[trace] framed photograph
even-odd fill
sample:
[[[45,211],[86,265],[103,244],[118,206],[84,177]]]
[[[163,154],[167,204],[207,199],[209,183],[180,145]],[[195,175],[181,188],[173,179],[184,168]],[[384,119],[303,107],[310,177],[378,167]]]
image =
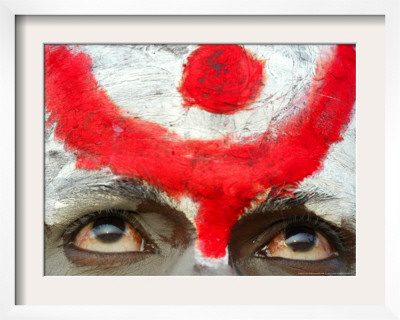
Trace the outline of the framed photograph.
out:
[[[203,276],[207,275],[222,276],[242,275],[249,276],[337,276],[356,276],[356,131],[355,110],[356,88],[356,49],[354,44],[316,45],[272,44],[44,44],[45,119],[45,276],[101,275],[114,276]]]
[[[6,231],[2,235],[2,301],[4,318],[124,318],[223,318],[303,318],[312,312],[321,317],[333,313],[335,318],[399,318],[396,302],[399,298],[397,234],[398,221],[396,200],[399,156],[396,144],[398,112],[398,4],[388,1],[371,2],[368,8],[353,0],[348,8],[332,10],[335,0],[285,7],[282,2],[232,5],[227,13],[222,3],[211,10],[203,3],[191,2],[189,7],[173,0],[161,6],[106,3],[105,7],[91,13],[92,1],[81,1],[79,10],[61,1],[49,4],[23,1],[16,4],[3,0],[1,40],[5,49],[1,63],[11,76],[2,76],[5,103],[1,110],[2,127],[3,161],[2,197],[5,211],[1,218]]]

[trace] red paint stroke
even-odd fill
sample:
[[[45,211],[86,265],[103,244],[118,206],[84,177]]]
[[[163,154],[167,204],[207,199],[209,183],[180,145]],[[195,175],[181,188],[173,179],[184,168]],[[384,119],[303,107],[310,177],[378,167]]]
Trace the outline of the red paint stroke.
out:
[[[236,45],[201,45],[187,58],[188,62],[184,66],[183,77],[179,88],[185,101],[185,106],[197,106],[209,112],[221,114],[232,114],[249,106],[259,95],[264,84],[264,62],[253,57],[251,53],[240,46]]]
[[[84,53],[77,53],[66,46],[45,46],[45,101],[47,112],[51,113],[47,126],[57,122],[55,138],[64,142],[65,149],[77,155],[76,166],[88,170],[108,168],[115,174],[145,181],[167,192],[170,196],[178,198],[186,193],[201,205],[195,220],[198,234],[198,247],[204,256],[215,258],[224,257],[232,226],[257,195],[270,188],[280,190],[298,183],[319,170],[331,144],[342,140],[341,134],[350,120],[355,99],[355,51],[351,45],[338,45],[332,58],[320,62],[307,99],[308,103],[302,110],[288,121],[274,126],[258,137],[235,144],[230,138],[209,141],[185,140],[157,124],[124,115],[119,107],[113,104],[96,81],[91,68],[91,58]]]

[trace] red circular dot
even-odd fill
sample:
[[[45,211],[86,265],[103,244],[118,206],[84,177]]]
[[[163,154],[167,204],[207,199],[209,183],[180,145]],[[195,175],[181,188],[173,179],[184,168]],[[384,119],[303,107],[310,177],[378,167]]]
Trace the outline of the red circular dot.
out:
[[[238,45],[200,45],[199,48],[192,52],[184,66],[183,75],[179,89],[182,94],[184,101],[184,107],[196,106],[210,112],[220,114],[232,114],[249,106],[257,98],[260,93],[265,81],[264,68],[265,61],[259,60],[253,56],[250,52]]]

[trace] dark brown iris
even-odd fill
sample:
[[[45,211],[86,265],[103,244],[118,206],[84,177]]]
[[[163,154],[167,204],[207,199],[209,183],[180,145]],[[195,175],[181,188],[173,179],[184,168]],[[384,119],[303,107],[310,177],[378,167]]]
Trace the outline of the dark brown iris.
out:
[[[92,231],[97,240],[107,243],[111,243],[117,241],[124,235],[126,226],[124,220],[117,217],[101,217],[103,218],[96,219],[93,224]]]
[[[311,228],[304,226],[290,226],[285,229],[284,234],[285,242],[289,247],[295,251],[306,251],[312,249],[316,243],[317,237],[315,231]]]

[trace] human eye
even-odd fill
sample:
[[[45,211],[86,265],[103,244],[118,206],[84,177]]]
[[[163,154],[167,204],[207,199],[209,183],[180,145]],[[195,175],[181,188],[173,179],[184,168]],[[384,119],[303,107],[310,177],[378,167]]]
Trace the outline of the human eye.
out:
[[[341,226],[334,225],[302,207],[274,212],[263,212],[251,215],[238,222],[233,231],[229,247],[232,267],[240,274],[245,275],[345,275],[354,273],[352,267],[355,257],[355,236],[348,225],[344,222]]]
[[[66,231],[63,237],[65,242],[65,253],[68,259],[76,265],[81,266],[112,265],[118,263],[131,263],[136,262],[158,252],[158,248],[147,232],[139,222],[137,217],[138,213],[132,211],[118,210],[105,210],[91,213],[77,220],[67,227]]]
[[[275,257],[296,260],[320,260],[339,255],[335,247],[329,237],[312,225],[309,225],[305,223],[290,223],[281,231],[275,236],[265,245],[255,252],[255,256],[261,258],[271,258]]]
[[[155,275],[174,274],[177,263],[186,251],[193,247],[196,239],[193,225],[186,217],[184,213],[164,203],[148,199],[143,196],[141,200],[134,198],[125,199],[120,195],[118,199],[100,201],[102,196],[94,191],[86,198],[59,210],[57,223],[45,225],[46,234],[45,243],[46,267],[45,271],[46,275],[102,275],[106,276],[119,275]],[[84,193],[80,194],[85,197]]]

